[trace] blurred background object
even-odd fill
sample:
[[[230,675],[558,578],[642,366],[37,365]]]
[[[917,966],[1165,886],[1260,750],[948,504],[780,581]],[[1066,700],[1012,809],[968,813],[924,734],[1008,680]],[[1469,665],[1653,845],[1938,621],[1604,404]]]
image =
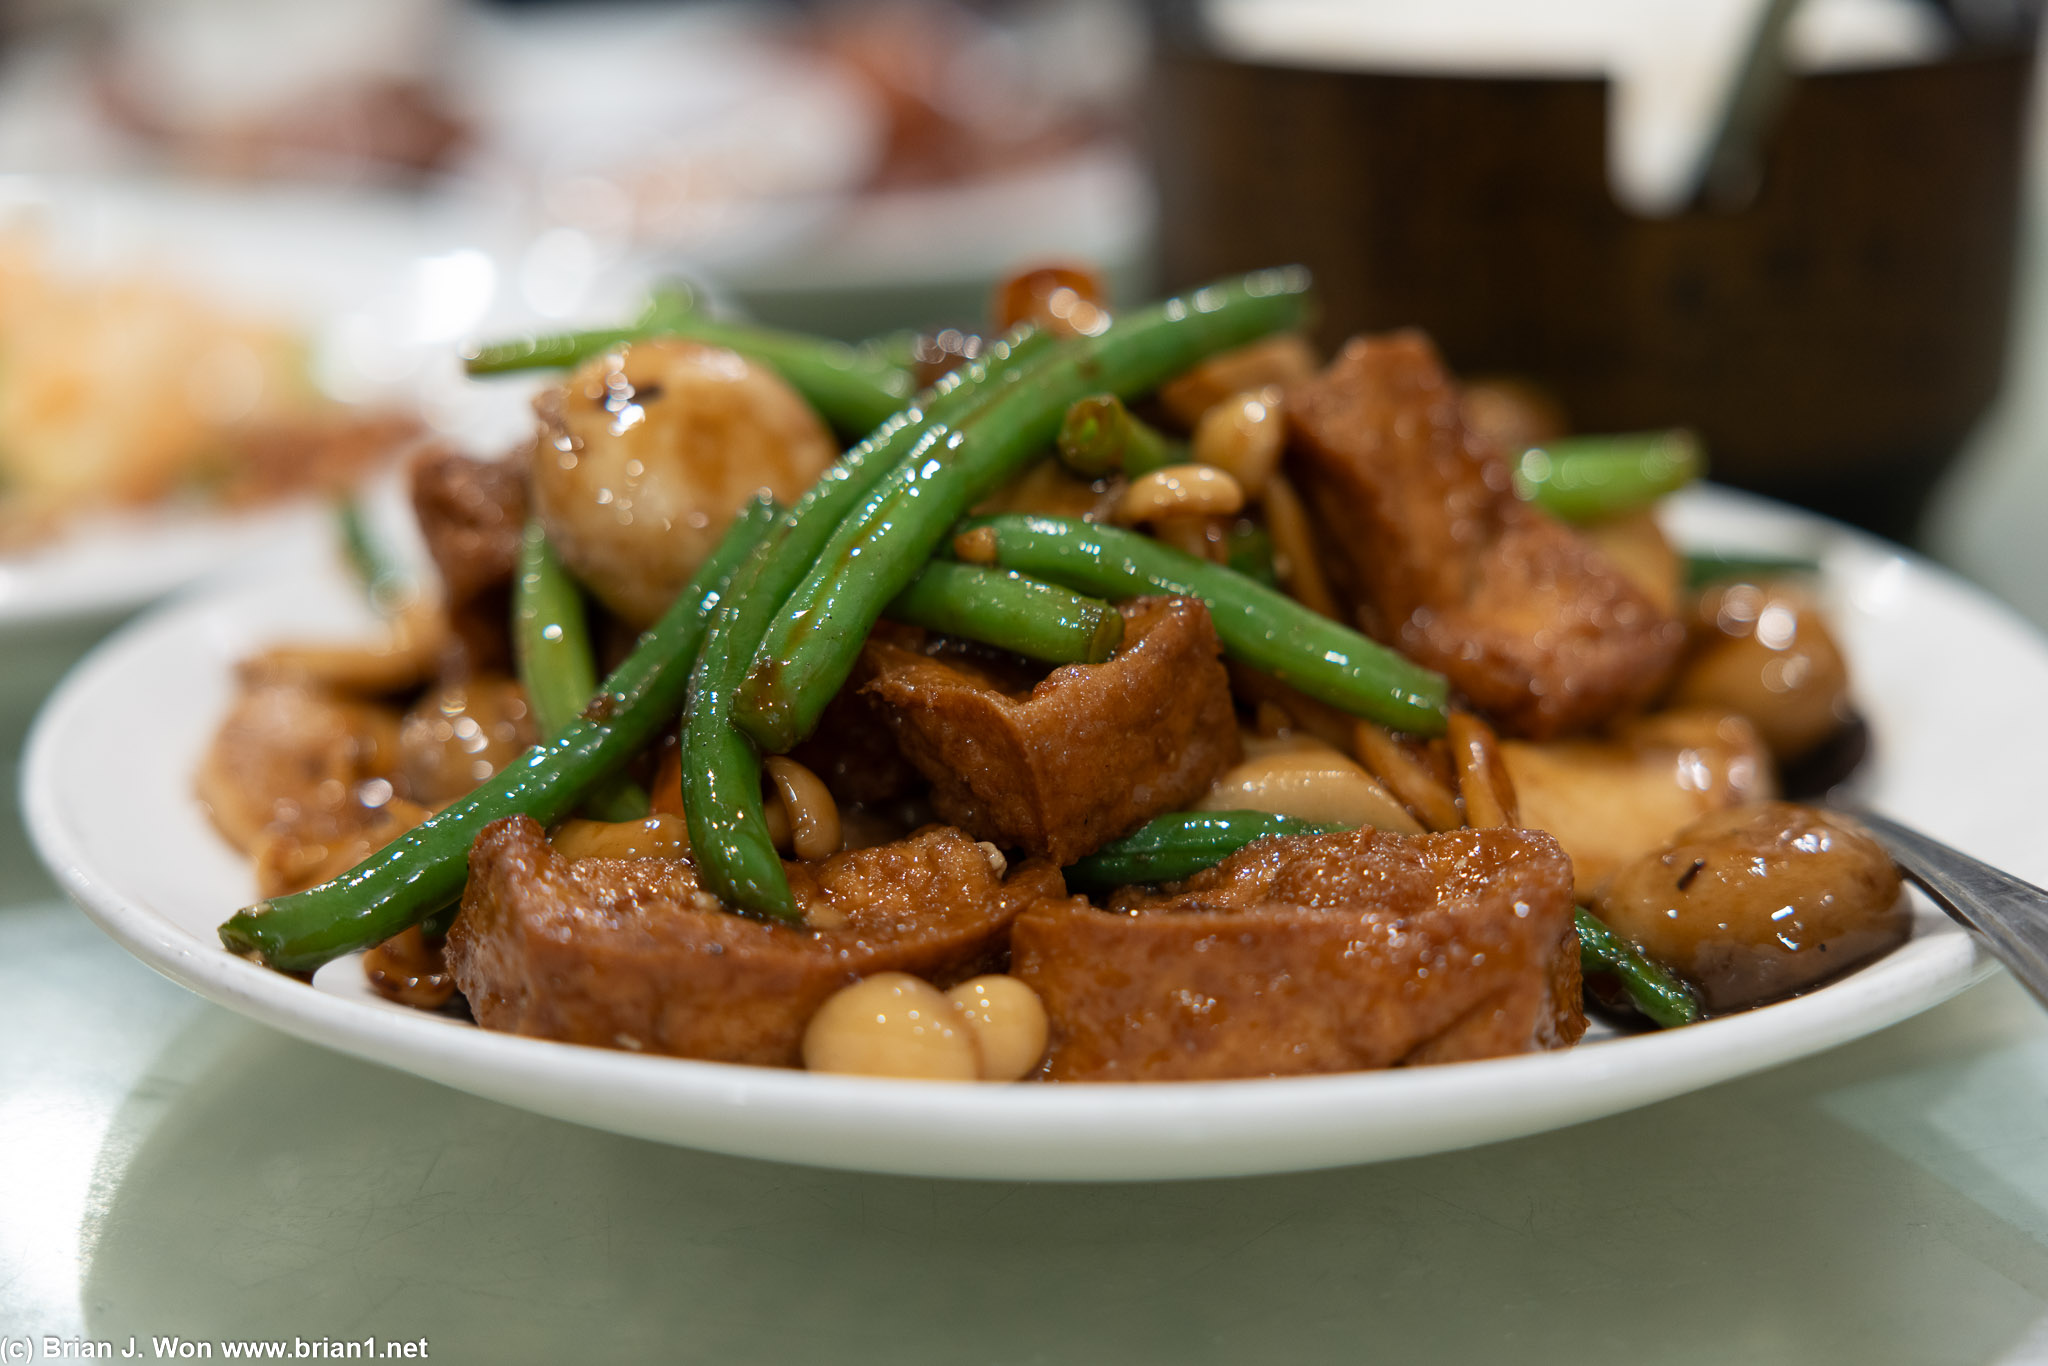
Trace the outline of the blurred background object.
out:
[[[1878,0],[1812,0],[1784,28],[1786,83],[1759,132],[1754,191],[1740,203],[1703,204],[1683,190],[1728,92],[1720,81],[1771,6],[1739,3],[1505,5],[1482,0],[1432,6],[1219,0],[1166,11],[1152,114],[1161,202],[1160,273],[1168,286],[1285,256],[1314,268],[1326,310],[1321,340],[1412,323],[1428,330],[1461,372],[1515,374],[1554,394],[1578,430],[1620,430],[1680,421],[1705,435],[1714,477],[1818,508],[1895,536],[1909,537],[1928,494],[2004,380],[2033,28],[2021,15]]]
[[[2041,530],[2048,509],[2048,268],[2048,158],[2048,101],[2035,98],[2029,132],[2029,172],[2023,216],[2028,232],[2013,303],[2017,318],[2005,385],[1996,405],[1930,503],[1922,526],[1921,543],[1927,551],[1993,590],[2042,627],[2048,627],[2048,539]]]
[[[465,4],[442,0],[0,0],[8,44],[0,56],[0,170],[319,181],[486,199],[537,240],[533,269],[573,282],[627,253],[653,253],[719,283],[764,320],[854,335],[976,317],[992,281],[1021,261],[1055,254],[1093,260],[1130,291],[1144,289],[1151,193],[1129,133],[1146,50],[1142,17],[1132,5],[1078,0],[973,5],[942,0],[778,4]]]
[[[10,39],[0,91],[0,162],[12,170],[83,171],[166,169],[220,176],[390,181],[426,174],[445,165],[462,142],[465,127],[436,90],[437,62],[447,47],[447,8],[431,0],[353,0],[347,5],[269,3],[265,0],[15,0],[6,7]]]
[[[0,641],[28,622],[94,618],[100,625],[198,577],[227,570],[268,549],[326,536],[330,500],[374,478],[426,439],[492,454],[531,435],[525,386],[470,384],[457,351],[470,335],[572,321],[610,321],[638,307],[653,282],[649,270],[620,261],[563,295],[557,281],[542,292],[553,311],[543,314],[531,301],[533,242],[482,204],[351,186],[0,174]]]
[[[0,221],[0,476],[0,551],[17,551],[58,536],[76,518],[98,511],[156,505],[243,509],[302,493],[333,495],[347,490],[418,435],[411,415],[396,409],[345,409],[313,384],[305,337],[289,324],[219,304],[157,269],[79,272],[65,269],[41,231]]]
[[[850,338],[980,323],[992,282],[1030,260],[1088,261],[1123,300],[1261,263],[1300,259],[1318,272],[1325,345],[1359,330],[1421,325],[1461,371],[1519,384],[1581,431],[1689,424],[1705,435],[1715,476],[1904,537],[2006,379],[2037,0],[1574,0],[1532,7],[1517,0],[1131,0],[820,0],[807,4],[513,3],[507,0],[0,0],[0,172],[266,187],[318,185],[341,197],[455,207],[490,235],[498,289],[541,320],[589,317],[595,282],[638,271],[684,274],[763,322]]]

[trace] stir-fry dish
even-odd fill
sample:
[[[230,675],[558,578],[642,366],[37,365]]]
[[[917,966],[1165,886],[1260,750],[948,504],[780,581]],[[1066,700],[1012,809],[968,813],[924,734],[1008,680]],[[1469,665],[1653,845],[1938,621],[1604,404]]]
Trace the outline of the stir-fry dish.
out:
[[[1514,382],[1459,384],[1421,333],[1356,337],[1325,362],[1305,338],[1306,274],[1267,270],[1115,316],[1089,272],[1048,266],[1005,283],[990,328],[853,348],[721,322],[665,295],[632,327],[488,347],[473,372],[555,366],[531,447],[499,462],[430,451],[413,469],[413,501],[440,587],[408,594],[357,523],[352,542],[389,633],[371,646],[281,645],[249,660],[198,781],[218,828],[254,859],[261,899],[221,925],[229,949],[294,974],[355,952],[378,991],[512,1034],[697,1059],[905,1077],[1125,1081],[1259,1077],[1483,1058],[1573,1045],[1593,1010],[1625,1028],[1673,1027],[1806,991],[1899,945],[1911,923],[1894,865],[1849,819],[1781,798],[1860,743],[1845,664],[1800,565],[1678,553],[1658,529],[1653,504],[1701,470],[1686,432],[1571,437],[1542,396]]]
[[[239,316],[203,301],[177,285],[144,273],[86,276],[54,266],[40,237],[0,231],[0,552],[50,539],[82,513],[143,506],[244,507],[304,492],[338,492],[416,435],[417,423],[398,414],[350,410],[322,396],[308,379],[304,343],[289,329]]]

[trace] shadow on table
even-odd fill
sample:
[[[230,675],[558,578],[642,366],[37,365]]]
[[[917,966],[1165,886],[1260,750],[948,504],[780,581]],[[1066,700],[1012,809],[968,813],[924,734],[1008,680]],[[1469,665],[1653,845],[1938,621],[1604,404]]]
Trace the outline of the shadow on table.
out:
[[[1908,1025],[1821,1058],[1628,1115],[1486,1149],[1327,1173],[1224,1182],[1102,1186],[954,1183],[827,1172],[672,1149],[537,1117],[304,1045],[210,1010],[132,1094],[102,1152],[83,1292],[88,1336],[427,1338],[435,1360],[855,1361],[1008,1363],[1389,1360],[1646,1361],[1997,1361],[2033,1338],[2048,1296],[2048,1156],[2048,1039],[2021,995],[2001,981]]]

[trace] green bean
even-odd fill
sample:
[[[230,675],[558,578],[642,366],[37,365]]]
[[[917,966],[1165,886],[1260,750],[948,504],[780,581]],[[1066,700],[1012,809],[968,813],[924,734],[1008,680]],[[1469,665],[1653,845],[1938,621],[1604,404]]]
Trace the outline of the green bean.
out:
[[[1667,431],[1565,438],[1523,451],[1512,474],[1517,493],[1560,518],[1572,522],[1592,521],[1640,509],[1701,476],[1705,464],[1698,436],[1690,431],[1676,429]]]
[[[484,784],[339,877],[306,891],[263,901],[241,910],[220,926],[221,941],[233,952],[258,954],[273,967],[308,972],[334,957],[380,942],[446,906],[462,892],[470,846],[483,826],[502,817],[523,813],[547,825],[568,813],[583,794],[641,750],[681,706],[692,662],[734,567],[766,531],[774,514],[774,504],[762,498],[743,512],[676,601],[608,680],[589,709],[556,742],[535,747]]]
[[[539,520],[533,520],[525,529],[514,583],[512,637],[519,678],[534,713],[543,744],[556,741],[579,719],[598,689],[582,594],[556,557]],[[611,821],[641,819],[648,813],[648,797],[638,785],[620,775],[594,787],[582,804],[594,818]]]
[[[762,793],[762,764],[750,740],[730,724],[728,676],[707,650],[696,671],[681,735],[682,756],[681,791],[699,878],[725,904],[797,922],[803,916],[793,897],[779,855],[767,831]]]
[[[1280,586],[1271,535],[1264,526],[1242,519],[1227,532],[1224,544],[1226,563],[1231,569],[1252,579],[1265,587],[1278,590]]]
[[[531,520],[524,530],[513,591],[513,643],[518,671],[544,743],[556,740],[583,711],[595,693],[597,681],[582,597],[555,555],[540,521]]]
[[[370,532],[364,512],[355,498],[345,497],[336,503],[337,524],[345,557],[363,585],[372,605],[381,616],[394,615],[416,596],[417,588],[411,576],[402,569]]]
[[[1685,554],[1685,575],[1687,586],[1696,589],[1713,583],[1743,580],[1756,581],[1795,576],[1810,576],[1819,573],[1820,563],[1811,557],[1781,556],[1714,551],[1698,551]]]
[[[1155,884],[1183,879],[1220,862],[1252,842],[1266,837],[1328,834],[1344,828],[1258,811],[1175,812],[1155,818],[1132,834],[1113,841],[1063,870],[1068,888],[1091,893],[1129,884]]]
[[[1123,617],[1106,602],[1012,572],[935,560],[885,610],[884,615],[893,620],[984,643],[1052,664],[1101,663],[1113,654],[1123,637]]]
[[[711,624],[690,683],[690,704],[682,735],[682,796],[699,874],[707,888],[730,905],[785,918],[798,916],[779,856],[767,831],[760,795],[761,764],[752,742],[731,726],[732,702],[766,629],[849,508],[858,505],[932,423],[957,421],[1030,375],[1056,354],[1057,340],[1047,333],[1025,330],[991,347],[984,357],[943,378],[919,405],[896,415],[848,452],[783,516],[735,572],[726,603]]]
[[[1135,477],[1172,464],[1185,463],[1189,457],[1184,443],[1176,442],[1132,414],[1122,400],[1113,394],[1095,394],[1076,400],[1067,409],[1056,438],[1056,446],[1061,462],[1083,478],[1093,479],[1120,472]]]
[[[1581,968],[1584,973],[1612,973],[1619,981],[1638,1010],[1660,1027],[1669,1028],[1693,1023],[1701,1017],[1698,1001],[1687,987],[1641,954],[1635,947],[1584,908],[1575,909],[1575,920],[1580,942]]]
[[[468,374],[482,376],[536,368],[572,366],[611,347],[651,337],[680,337],[730,349],[775,371],[796,390],[833,426],[843,432],[867,432],[904,406],[912,395],[911,372],[887,359],[879,349],[715,319],[693,310],[663,308],[659,300],[642,321],[627,327],[513,340],[483,347],[466,361]]]
[[[773,369],[805,398],[835,429],[848,434],[867,433],[911,402],[915,386],[910,371],[889,362],[877,350],[814,337],[712,319],[694,314],[666,322],[661,333],[724,347]]]
[[[1435,734],[1444,729],[1448,688],[1444,677],[1230,568],[1202,560],[1132,531],[1057,517],[1010,514],[971,520],[966,528],[989,532],[996,564],[1113,600],[1154,592],[1194,596],[1206,602],[1226,653],[1348,713],[1416,734]]]
[[[478,377],[546,368],[569,368],[610,348],[659,334],[698,310],[695,292],[686,286],[664,285],[655,289],[639,316],[630,324],[620,327],[514,338],[481,346],[465,358],[465,373]]]
[[[859,349],[869,352],[885,362],[909,372],[914,372],[924,335],[913,329],[900,329],[870,337],[858,344]]]
[[[641,340],[653,334],[646,326],[629,326],[517,338],[486,344],[464,359],[465,370],[470,376],[483,377],[539,369],[572,368],[593,356],[617,346]]]
[[[1142,394],[1216,352],[1298,325],[1306,307],[1307,272],[1295,268],[1262,272],[1199,290],[1119,319],[1099,336],[1068,341],[1052,362],[986,408],[957,424],[935,423],[889,476],[840,525],[764,637],[734,712],[735,721],[766,751],[784,752],[809,733],[850,672],[862,642],[886,605],[914,579],[964,511],[1018,471],[1053,440],[1069,404],[1090,393]]]

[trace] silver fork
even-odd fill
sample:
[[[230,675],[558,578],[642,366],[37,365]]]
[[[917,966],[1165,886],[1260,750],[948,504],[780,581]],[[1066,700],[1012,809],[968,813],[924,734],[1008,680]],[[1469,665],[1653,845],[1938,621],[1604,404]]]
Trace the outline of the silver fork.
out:
[[[1982,937],[1994,953],[2044,1006],[2048,1006],[2048,892],[1887,818],[1860,809],[1846,808],[1844,812],[1858,821],[1885,847],[1907,878],[1919,886],[1953,918]]]

